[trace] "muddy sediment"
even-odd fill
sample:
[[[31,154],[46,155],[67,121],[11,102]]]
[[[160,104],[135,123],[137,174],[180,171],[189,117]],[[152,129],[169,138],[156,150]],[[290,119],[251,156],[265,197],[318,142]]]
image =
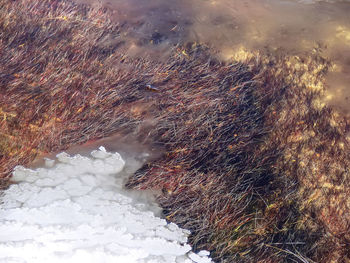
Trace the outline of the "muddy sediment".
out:
[[[190,239],[194,248],[211,250],[214,260],[221,262],[349,262],[350,222],[349,183],[349,121],[345,116],[325,105],[321,98],[325,91],[325,76],[331,64],[316,51],[302,56],[242,51],[227,62],[218,61],[217,52],[203,43],[187,42],[168,46],[167,56],[155,61],[148,52],[143,58],[127,53],[131,43],[141,50],[146,45],[144,41],[134,42],[135,23],[118,20],[111,9],[77,4],[66,0],[18,1],[3,0],[0,4],[0,126],[0,159],[1,175],[5,183],[15,165],[29,163],[38,155],[66,149],[71,146],[117,134],[131,136],[139,144],[152,149],[160,149],[160,154],[141,167],[128,182],[127,187],[135,189],[154,189],[160,193],[158,197],[166,218],[192,231]],[[148,43],[153,33],[146,37],[148,45],[155,46],[160,43]]]

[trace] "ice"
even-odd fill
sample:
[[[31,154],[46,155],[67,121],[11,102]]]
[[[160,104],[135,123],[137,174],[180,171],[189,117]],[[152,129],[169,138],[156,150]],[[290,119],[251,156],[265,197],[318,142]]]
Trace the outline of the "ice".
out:
[[[176,225],[157,216],[153,211],[146,209],[157,206],[152,200],[146,200],[147,196],[132,194],[123,189],[120,178],[125,162],[118,153],[109,153],[102,147],[91,153],[91,158],[79,155],[71,156],[65,153],[57,154],[57,161],[45,159],[44,167],[33,170],[22,167],[16,167],[12,178],[14,182],[3,194],[0,201],[0,262],[116,262],[120,263],[147,262],[174,262],[178,263],[191,262],[204,263],[211,262],[208,251],[202,251],[197,254],[191,251],[191,247],[187,242],[188,231],[181,229]]]

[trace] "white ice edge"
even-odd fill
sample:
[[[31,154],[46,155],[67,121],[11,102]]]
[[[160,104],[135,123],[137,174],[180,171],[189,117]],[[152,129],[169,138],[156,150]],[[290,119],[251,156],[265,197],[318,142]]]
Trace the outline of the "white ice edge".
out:
[[[120,154],[107,152],[105,148],[101,147],[91,153],[91,157],[86,157],[79,155],[71,156],[65,153],[57,154],[57,161],[46,159],[44,168],[30,169],[19,166],[14,170],[12,179],[17,183],[10,186],[2,195],[0,202],[0,262],[116,262],[120,263],[147,262],[192,262],[203,263],[212,262],[207,251],[202,251],[196,254],[191,251],[191,246],[187,244],[188,231],[181,229],[176,225],[158,217],[151,211],[145,211],[138,201],[133,200],[132,195],[126,195],[118,178],[118,173],[122,171],[125,163]]]

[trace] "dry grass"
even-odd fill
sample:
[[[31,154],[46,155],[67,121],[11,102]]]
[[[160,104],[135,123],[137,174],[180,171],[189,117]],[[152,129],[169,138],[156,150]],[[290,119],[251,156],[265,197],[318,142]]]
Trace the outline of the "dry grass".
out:
[[[29,163],[37,154],[60,150],[92,139],[105,137],[115,133],[133,133],[143,142],[164,148],[164,154],[160,158],[145,165],[131,178],[126,186],[138,189],[157,189],[163,192],[158,198],[167,219],[193,231],[190,240],[196,249],[210,249],[217,262],[349,262],[350,222],[349,183],[349,141],[345,138],[350,129],[347,120],[322,104],[320,98],[323,88],[322,79],[329,64],[317,55],[309,55],[304,58],[253,54],[249,61],[224,64],[214,59],[209,50],[202,46],[191,44],[176,47],[166,62],[155,62],[145,58],[132,58],[125,56],[119,37],[129,30],[127,24],[120,25],[110,20],[108,10],[92,8],[62,0],[1,0],[0,5],[0,171],[2,178],[7,178],[15,165]]]

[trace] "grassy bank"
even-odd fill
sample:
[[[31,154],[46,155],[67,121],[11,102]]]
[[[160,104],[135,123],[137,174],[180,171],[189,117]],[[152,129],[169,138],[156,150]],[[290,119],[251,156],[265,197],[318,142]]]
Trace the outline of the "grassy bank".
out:
[[[16,164],[27,164],[39,154],[66,149],[70,146],[117,133],[132,134],[141,142],[164,148],[164,155],[141,168],[127,183],[128,188],[161,190],[158,200],[163,208],[166,218],[192,231],[190,239],[196,249],[210,249],[216,262],[319,262],[349,262],[350,222],[349,183],[349,125],[348,120],[322,103],[323,79],[329,64],[317,54],[309,54],[302,58],[275,54],[249,54],[244,61],[234,60],[229,63],[223,63],[215,59],[214,52],[203,45],[191,43],[175,47],[166,61],[156,62],[146,57],[129,57],[125,55],[125,43],[118,40],[129,31],[129,25],[111,21],[109,11],[75,4],[69,1],[3,0],[0,4],[0,171],[4,184]]]

